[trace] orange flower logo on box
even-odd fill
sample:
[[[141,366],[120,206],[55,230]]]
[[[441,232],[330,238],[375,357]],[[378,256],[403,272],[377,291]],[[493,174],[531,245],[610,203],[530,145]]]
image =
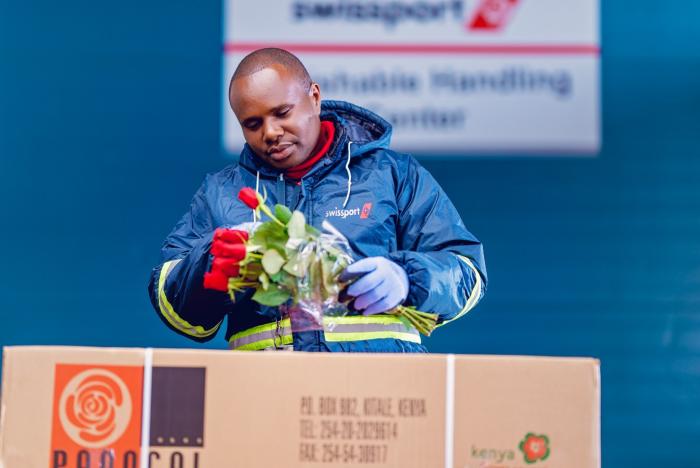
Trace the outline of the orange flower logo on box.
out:
[[[114,373],[104,369],[90,369],[80,373],[71,379],[62,392],[59,405],[59,412],[61,424],[67,435],[76,443],[83,446],[93,448],[99,448],[109,445],[120,437],[126,429],[131,418],[132,403],[126,384]]]
[[[52,443],[52,454],[53,466],[82,466],[84,461],[92,459],[112,462],[130,459],[137,460],[140,443],[142,387],[143,379],[143,368],[139,366],[94,366],[57,364],[56,368],[53,410]]]
[[[519,448],[523,452],[525,461],[527,463],[534,463],[539,460],[546,460],[550,454],[549,443],[549,438],[545,435],[537,435],[533,433],[528,433],[520,443]]]

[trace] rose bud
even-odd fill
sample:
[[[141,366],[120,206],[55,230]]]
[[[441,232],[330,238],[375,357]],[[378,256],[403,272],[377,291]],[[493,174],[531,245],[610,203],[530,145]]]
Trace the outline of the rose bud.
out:
[[[228,291],[228,285],[229,279],[223,272],[219,271],[212,271],[204,274],[204,288],[209,289],[225,292]]]
[[[228,277],[235,277],[239,275],[240,267],[237,260],[229,258],[214,258],[212,265],[211,272],[220,271]]]
[[[243,244],[234,244],[221,241],[216,241],[212,243],[211,254],[216,257],[221,257],[232,258],[238,260],[243,260],[246,256],[246,246]]]
[[[259,203],[258,195],[253,189],[249,187],[245,187],[239,191],[238,198],[246,205],[252,209],[256,209],[258,207]]]
[[[223,228],[218,228],[215,232],[214,240],[221,240],[230,243],[243,243],[247,241],[249,237],[248,232],[243,230],[238,230]]]

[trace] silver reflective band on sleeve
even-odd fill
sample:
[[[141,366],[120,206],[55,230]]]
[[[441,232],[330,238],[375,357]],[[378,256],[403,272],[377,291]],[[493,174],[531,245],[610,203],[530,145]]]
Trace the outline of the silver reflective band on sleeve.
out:
[[[341,342],[380,339],[397,339],[417,343],[421,343],[420,335],[413,327],[408,327],[395,316],[386,315],[368,316],[324,317],[324,333],[326,342]],[[237,333],[231,337],[229,345],[230,349],[239,350],[261,350],[287,348],[292,344],[293,340],[290,322],[288,318],[281,321],[262,325]]]
[[[453,318],[446,320],[437,326],[442,326],[455,320],[461,317],[475,307],[483,295],[483,283],[480,274],[470,258],[460,255],[456,255],[459,259],[469,266],[469,267],[473,272],[475,278],[475,282],[470,294],[467,299],[465,305]]]
[[[210,329],[205,329],[204,326],[191,324],[181,317],[174,309],[169,301],[165,292],[165,287],[168,276],[172,270],[182,259],[175,259],[177,260],[168,261],[163,264],[159,275],[157,296],[159,309],[161,314],[167,321],[171,325],[176,329],[190,336],[197,338],[206,338],[214,334],[219,328],[221,321]]]
[[[236,334],[230,339],[229,346],[231,349],[244,350],[257,350],[282,348],[292,344],[292,334],[291,325],[289,319],[284,319],[278,323],[276,322],[255,327]]]

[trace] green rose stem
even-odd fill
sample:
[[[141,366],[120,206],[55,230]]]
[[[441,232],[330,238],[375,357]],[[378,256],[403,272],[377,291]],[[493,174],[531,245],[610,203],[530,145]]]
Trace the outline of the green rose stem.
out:
[[[233,303],[235,300],[235,293],[244,291],[247,288],[254,288],[258,286],[258,276],[263,271],[260,262],[263,255],[252,252],[247,252],[246,257],[240,264],[241,269],[238,276],[229,278],[229,296]]]
[[[286,224],[285,224],[278,219],[272,212],[266,204],[262,203],[255,209],[257,213],[258,212],[261,211],[274,221],[279,225],[286,228]]]
[[[422,334],[426,336],[430,336],[432,332],[437,326],[438,314],[419,311],[413,306],[406,306],[400,305],[390,311],[386,312],[386,314],[395,316],[404,322],[405,325],[412,326]]]
[[[407,327],[413,327],[422,334],[426,336],[430,336],[432,332],[437,326],[438,314],[419,311],[413,306],[406,306],[400,305],[389,311],[384,313],[388,315],[393,315],[400,319]],[[346,288],[351,282],[341,283],[340,282],[341,288]],[[347,306],[353,300],[351,299],[343,303]],[[337,275],[334,280],[337,281]]]
[[[261,195],[256,191],[249,187],[245,187],[239,191],[238,197],[245,205],[254,210],[257,216],[260,216],[260,210],[279,225],[284,227],[287,226],[283,223],[274,215],[266,204],[267,194],[263,186],[264,195]]]
[[[399,306],[387,314],[395,315],[399,318],[404,319],[416,328],[418,331],[428,337],[436,327],[437,323],[438,315],[433,313],[429,313],[416,310],[414,307]]]

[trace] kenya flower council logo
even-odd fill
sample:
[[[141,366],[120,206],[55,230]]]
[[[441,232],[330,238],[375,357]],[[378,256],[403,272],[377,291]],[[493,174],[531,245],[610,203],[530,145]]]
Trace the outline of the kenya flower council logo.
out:
[[[107,446],[118,440],[127,428],[130,420],[132,409],[131,398],[127,387],[120,377],[105,369],[90,369],[79,373],[72,378],[65,387],[61,395],[59,407],[59,415],[62,426],[65,432],[76,444],[89,448],[99,448]]]
[[[547,459],[550,454],[549,441],[548,437],[545,435],[537,435],[533,433],[528,433],[518,446],[523,453],[525,462],[531,464],[541,460]]]

